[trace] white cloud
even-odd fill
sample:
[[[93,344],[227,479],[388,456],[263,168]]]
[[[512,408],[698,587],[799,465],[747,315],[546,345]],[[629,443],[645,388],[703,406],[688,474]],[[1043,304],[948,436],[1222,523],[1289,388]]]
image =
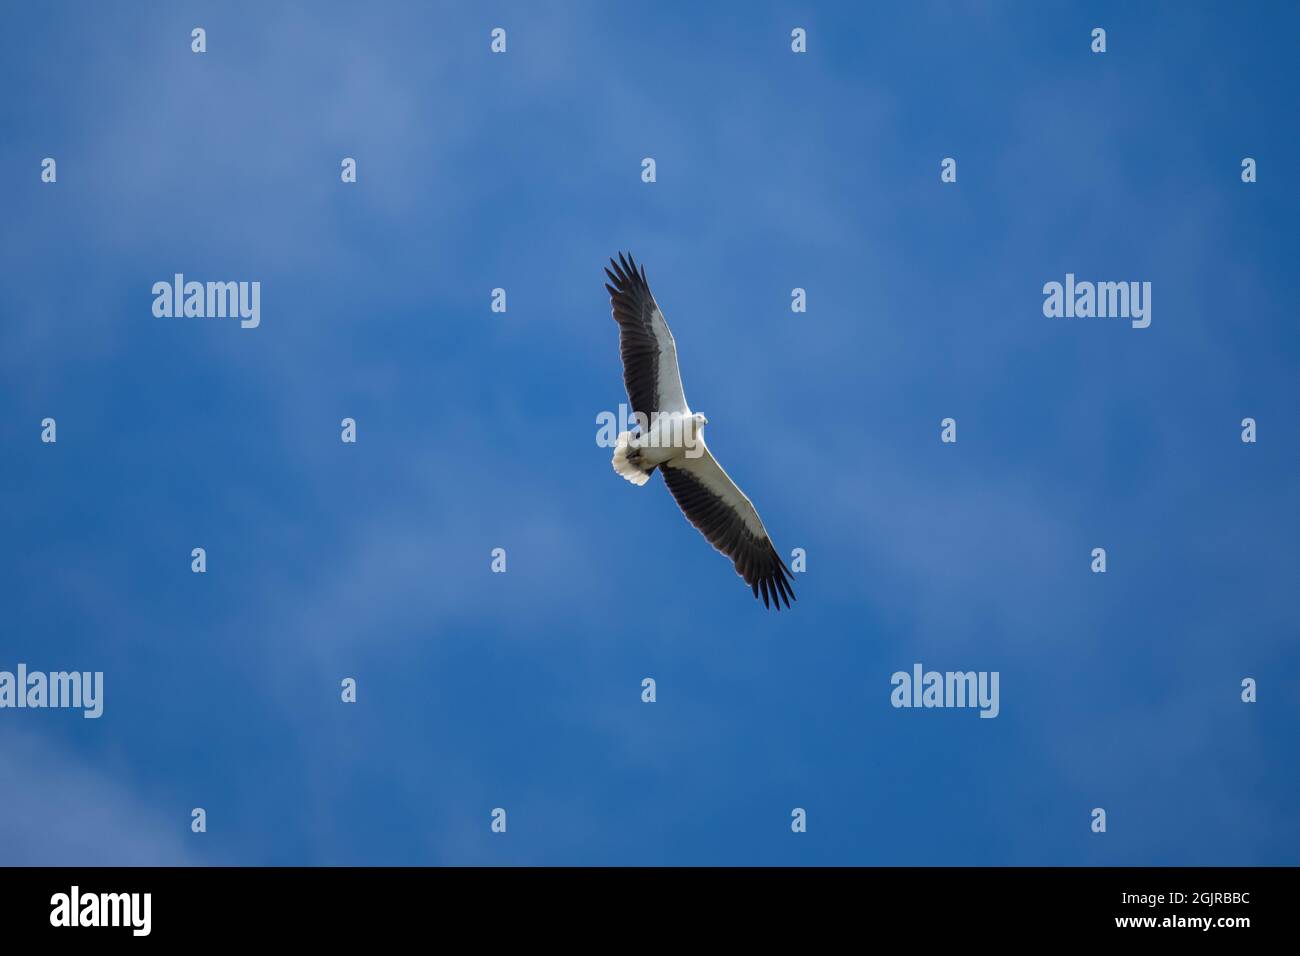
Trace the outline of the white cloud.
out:
[[[168,809],[155,804],[110,773],[77,756],[49,738],[24,730],[11,729],[0,733],[0,834],[1,862],[7,865],[64,866],[104,866],[189,865],[199,862],[184,842],[189,832],[189,807],[177,806]]]

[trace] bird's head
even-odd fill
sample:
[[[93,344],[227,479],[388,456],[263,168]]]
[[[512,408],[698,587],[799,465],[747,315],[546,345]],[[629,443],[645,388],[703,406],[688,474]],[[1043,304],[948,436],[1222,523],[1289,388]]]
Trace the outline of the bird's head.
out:
[[[695,413],[693,416],[697,430],[708,424],[708,419],[703,413]]]

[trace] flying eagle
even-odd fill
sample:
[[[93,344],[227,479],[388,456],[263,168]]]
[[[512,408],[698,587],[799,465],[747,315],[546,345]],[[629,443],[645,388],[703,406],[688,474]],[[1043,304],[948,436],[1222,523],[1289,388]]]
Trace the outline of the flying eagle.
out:
[[[732,559],[736,571],[767,606],[788,607],[794,597],[789,571],[778,554],[754,506],[713,457],[704,442],[703,429],[709,419],[691,411],[684,396],[673,335],[648,286],[644,268],[622,254],[606,271],[614,321],[618,322],[625,385],[638,430],[619,434],[612,460],[614,471],[637,486],[647,483],[657,467],[683,513],[717,550]]]

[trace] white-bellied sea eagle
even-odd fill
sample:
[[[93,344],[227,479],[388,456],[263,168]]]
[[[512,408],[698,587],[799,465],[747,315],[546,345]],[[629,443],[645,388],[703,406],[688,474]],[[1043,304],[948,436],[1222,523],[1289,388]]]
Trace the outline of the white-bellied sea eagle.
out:
[[[644,268],[622,253],[607,271],[613,316],[620,329],[620,346],[625,385],[638,431],[619,434],[612,461],[614,471],[637,486],[647,483],[657,467],[683,513],[714,547],[733,561],[736,571],[767,606],[788,607],[794,597],[789,572],[775,548],[754,506],[716,461],[705,444],[702,432],[708,418],[690,410],[684,395],[673,336],[649,288]]]

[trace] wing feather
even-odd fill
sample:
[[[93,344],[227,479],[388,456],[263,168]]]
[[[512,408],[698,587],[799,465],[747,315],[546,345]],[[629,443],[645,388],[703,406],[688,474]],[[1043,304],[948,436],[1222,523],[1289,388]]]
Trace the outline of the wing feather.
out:
[[[611,282],[605,286],[610,295],[613,317],[620,327],[620,350],[624,372],[624,382],[633,411],[643,414],[648,421],[663,413],[689,413],[680,377],[675,342],[663,315],[650,291],[643,266],[639,268],[631,256],[620,253],[617,262],[613,258],[605,271]]]
[[[671,493],[685,515],[716,549],[731,559],[736,570],[766,607],[774,605],[779,610],[783,600],[787,609],[795,598],[787,568],[777,552],[752,504],[716,461],[705,446],[698,458],[679,457],[666,462],[660,470]]]

